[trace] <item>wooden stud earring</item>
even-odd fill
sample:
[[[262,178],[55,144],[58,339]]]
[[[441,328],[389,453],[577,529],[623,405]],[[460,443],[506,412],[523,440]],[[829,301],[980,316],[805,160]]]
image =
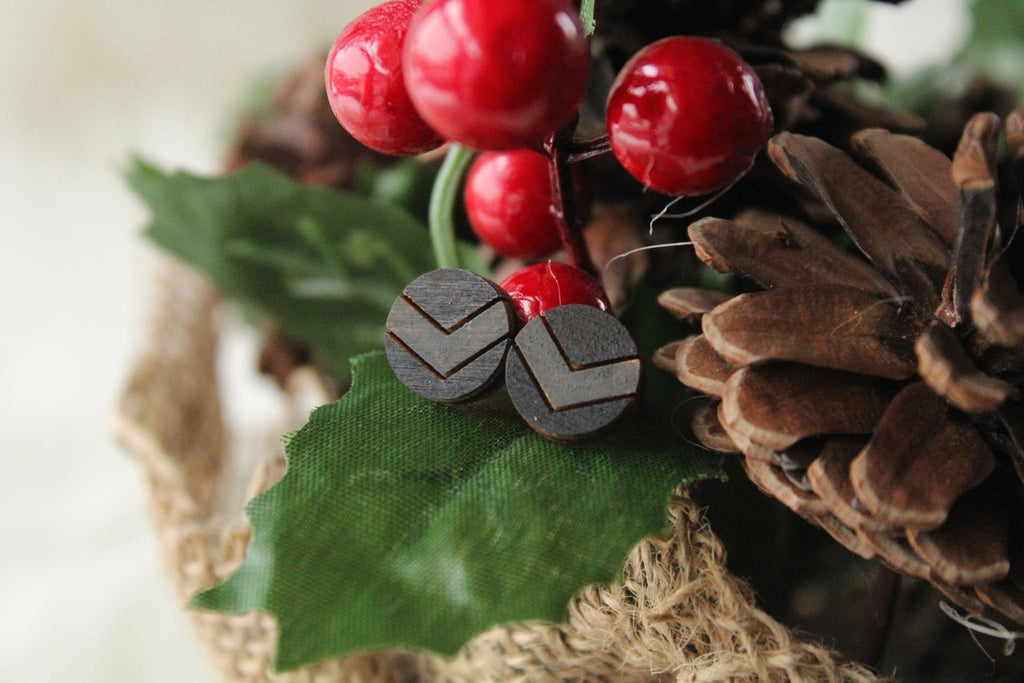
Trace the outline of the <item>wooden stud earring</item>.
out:
[[[508,297],[497,285],[470,271],[459,269],[439,269],[422,275],[409,284],[395,301],[387,318],[385,347],[388,360],[398,379],[409,388],[427,399],[447,403],[462,402],[476,397],[495,385],[502,375],[507,352],[518,326],[518,318]]]
[[[506,362],[506,385],[515,408],[531,427],[548,438],[561,441],[576,441],[606,432],[637,405],[643,381],[643,369],[635,343],[626,329],[614,316],[588,305],[570,304],[545,311],[529,322],[516,336]]]

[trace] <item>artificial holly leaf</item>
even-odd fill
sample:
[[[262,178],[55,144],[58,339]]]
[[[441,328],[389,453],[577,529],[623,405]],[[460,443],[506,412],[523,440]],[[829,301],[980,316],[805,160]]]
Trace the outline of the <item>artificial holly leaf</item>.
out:
[[[387,312],[404,285],[432,267],[428,233],[418,221],[394,206],[328,188],[301,184],[263,165],[252,165],[228,177],[204,178],[180,172],[169,174],[138,160],[126,175],[129,183],[150,207],[153,218],[145,233],[156,243],[208,275],[220,292],[249,308],[274,317],[285,336],[308,345],[322,363],[341,379],[348,376],[348,358],[381,345]]]
[[[536,619],[562,622],[568,600],[587,584],[614,582],[632,545],[666,527],[665,506],[677,485],[721,475],[718,458],[686,444],[664,420],[645,420],[642,413],[609,439],[585,445],[556,444],[537,435],[507,406],[455,408],[429,402],[400,385],[380,351],[353,359],[354,384],[346,396],[313,412],[308,423],[287,441],[288,470],[285,478],[246,507],[254,528],[245,561],[225,582],[193,598],[192,607],[235,613],[260,610],[277,618],[280,636],[276,665],[280,671],[344,653],[398,647],[452,654],[476,633],[498,623]]]

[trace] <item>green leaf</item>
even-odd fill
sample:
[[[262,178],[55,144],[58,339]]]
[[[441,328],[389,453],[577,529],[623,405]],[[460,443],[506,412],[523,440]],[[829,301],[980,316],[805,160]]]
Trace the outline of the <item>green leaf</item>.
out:
[[[971,11],[974,21],[974,28],[968,43],[968,49],[975,49],[987,47],[999,47],[1005,45],[1019,45],[1024,36],[1024,5],[1017,0],[974,0],[971,4]]]
[[[152,221],[145,232],[154,242],[206,273],[224,295],[274,317],[287,337],[309,345],[317,356],[338,378],[347,378],[349,357],[382,345],[384,323],[390,306],[405,284],[432,267],[429,237],[424,226],[399,208],[381,202],[328,189],[300,184],[265,166],[254,165],[228,177],[208,179],[182,173],[168,174],[138,160],[126,175],[129,183],[151,208]]]
[[[975,0],[971,5],[974,28],[960,58],[973,70],[979,70],[992,78],[1015,88],[1020,97],[1024,92],[1024,3],[1019,0]]]
[[[439,168],[439,164],[425,163],[418,158],[405,158],[390,167],[377,168],[369,192],[369,196],[384,203],[398,205],[412,215],[427,215],[432,187]]]
[[[494,624],[531,619],[562,621],[568,600],[587,584],[615,581],[629,549],[642,538],[666,528],[665,507],[676,485],[721,475],[719,460],[682,441],[664,420],[635,419],[607,441],[577,446],[557,444],[539,437],[507,406],[453,408],[431,403],[408,391],[395,377],[380,351],[353,359],[354,385],[345,397],[314,412],[306,425],[287,440],[288,472],[281,482],[248,504],[253,533],[245,562],[226,582],[193,598],[192,607],[237,613],[261,609],[277,618],[279,626],[278,670],[288,670],[334,655],[392,647],[429,649],[449,656],[474,635]]]

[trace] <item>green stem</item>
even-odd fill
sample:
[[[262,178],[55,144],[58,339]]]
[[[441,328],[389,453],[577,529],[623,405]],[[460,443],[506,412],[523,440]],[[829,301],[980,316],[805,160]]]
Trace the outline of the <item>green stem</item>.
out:
[[[456,245],[454,223],[452,217],[453,209],[458,196],[460,181],[473,156],[472,151],[457,143],[451,143],[444,161],[435,179],[430,200],[428,217],[430,237],[438,268],[459,268],[459,260]]]
[[[595,29],[594,10],[595,0],[582,0],[581,4],[580,19],[585,35],[589,36],[593,34]]]

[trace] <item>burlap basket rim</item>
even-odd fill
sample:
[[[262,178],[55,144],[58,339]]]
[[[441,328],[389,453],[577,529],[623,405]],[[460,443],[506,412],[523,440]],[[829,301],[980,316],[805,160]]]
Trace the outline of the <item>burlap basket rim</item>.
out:
[[[757,680],[860,681],[878,680],[869,670],[817,644],[803,641],[756,606],[751,588],[724,568],[724,549],[685,490],[678,491],[668,507],[672,536],[645,539],[629,553],[620,585],[588,587],[569,603],[564,624],[530,623],[497,626],[473,639],[451,660],[407,652],[374,653],[322,662],[298,671],[276,674],[271,670],[276,637],[274,620],[258,612],[239,616],[190,611],[190,615],[223,680],[233,681],[471,681],[494,680],[551,681],[726,681]],[[222,580],[242,562],[250,533],[240,502],[268,487],[284,474],[284,462],[275,434],[229,435],[223,421],[216,369],[218,295],[205,279],[180,264],[168,264],[158,278],[152,318],[144,347],[133,364],[117,411],[116,432],[124,447],[138,458],[146,485],[150,509],[166,563],[183,605],[189,596]],[[265,454],[253,468],[234,466],[240,453],[262,448]],[[316,392],[316,374],[299,372],[295,392]]]

